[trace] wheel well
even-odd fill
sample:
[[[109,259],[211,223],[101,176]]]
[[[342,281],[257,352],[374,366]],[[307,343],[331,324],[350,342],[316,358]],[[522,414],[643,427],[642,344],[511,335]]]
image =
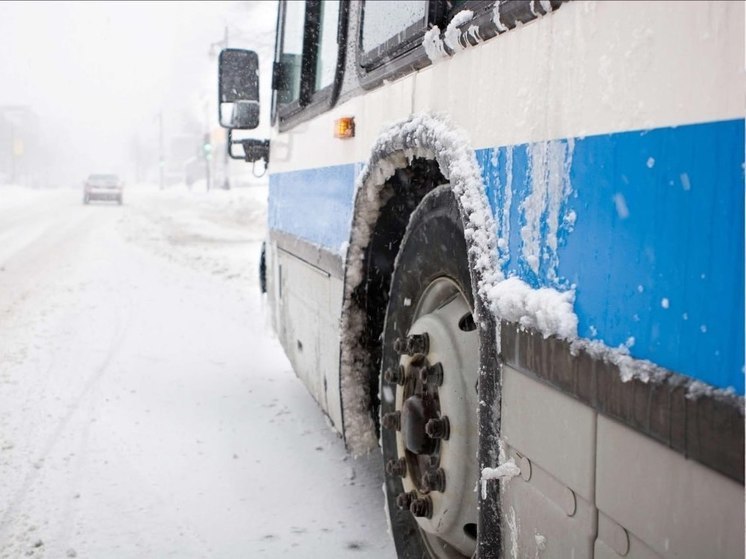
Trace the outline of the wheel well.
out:
[[[363,280],[353,293],[352,298],[358,308],[363,309],[365,322],[361,344],[367,351],[370,357],[368,364],[368,386],[370,397],[370,414],[375,424],[377,436],[380,431],[378,413],[380,402],[378,392],[381,357],[381,339],[391,280],[397,254],[411,215],[425,195],[439,185],[448,182],[442,174],[436,161],[422,158],[414,158],[408,166],[397,170],[386,182],[392,194],[382,208],[372,231],[369,243],[365,251],[363,274]]]

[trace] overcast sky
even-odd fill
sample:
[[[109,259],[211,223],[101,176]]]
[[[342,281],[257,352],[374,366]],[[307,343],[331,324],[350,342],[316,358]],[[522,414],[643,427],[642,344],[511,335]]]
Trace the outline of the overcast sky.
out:
[[[206,126],[216,126],[216,116],[207,113],[206,100],[213,104],[217,89],[216,60],[208,55],[211,43],[221,41],[228,25],[231,46],[259,49],[263,74],[269,69],[276,13],[275,1],[252,2],[0,2],[0,105],[29,105],[40,116],[44,133],[70,161],[66,174],[84,173],[113,168],[125,174],[132,139],[137,134],[144,143],[157,143],[157,114],[163,109],[168,134],[175,133],[186,113]],[[266,91],[268,86],[266,78],[261,88]]]

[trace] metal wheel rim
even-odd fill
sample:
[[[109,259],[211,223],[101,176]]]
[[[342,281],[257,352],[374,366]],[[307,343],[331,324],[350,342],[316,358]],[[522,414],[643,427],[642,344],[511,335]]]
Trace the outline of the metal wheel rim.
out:
[[[432,281],[424,290],[416,306],[407,337],[428,334],[429,343],[427,353],[401,354],[399,363],[408,380],[391,384],[395,389],[395,412],[402,422],[396,434],[398,460],[404,459],[406,472],[402,477],[403,491],[418,500],[429,500],[431,516],[414,514],[424,544],[431,556],[441,558],[471,556],[477,543],[464,527],[476,525],[476,496],[473,490],[477,477],[476,451],[477,447],[476,412],[478,401],[475,386],[478,373],[478,333],[473,325],[472,312],[467,299],[455,281],[444,276]],[[409,411],[413,402],[434,400],[435,404],[426,405],[431,419],[449,418],[448,438],[439,438],[431,450],[412,452],[408,446],[419,443],[420,434],[412,425],[422,426],[417,413]],[[442,382],[436,387],[429,372],[428,381],[421,380],[422,370],[436,368],[439,363],[442,367]],[[439,469],[445,484],[439,489],[432,489],[432,479],[441,479],[434,475]],[[470,330],[463,330],[462,323],[467,315],[472,320]],[[473,461],[463,457],[474,456]]]

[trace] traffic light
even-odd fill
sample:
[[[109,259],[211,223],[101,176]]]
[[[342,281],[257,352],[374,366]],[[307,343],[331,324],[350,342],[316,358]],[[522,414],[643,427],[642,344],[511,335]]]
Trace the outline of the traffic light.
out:
[[[203,137],[203,143],[202,145],[203,155],[205,159],[210,160],[212,156],[212,146],[210,138],[210,135],[206,133]]]

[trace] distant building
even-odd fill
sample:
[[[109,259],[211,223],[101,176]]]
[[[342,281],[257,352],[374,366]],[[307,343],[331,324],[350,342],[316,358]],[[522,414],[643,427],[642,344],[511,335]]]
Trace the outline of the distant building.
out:
[[[0,107],[0,184],[21,184],[31,186],[39,186],[41,179],[39,172],[40,167],[38,160],[41,156],[40,133],[40,124],[38,116],[30,107],[21,105],[6,105]]]
[[[201,156],[202,139],[199,134],[185,134],[171,137],[169,144],[169,149],[166,161],[166,184],[185,183],[189,186],[198,180],[204,179],[206,174],[204,161]]]

